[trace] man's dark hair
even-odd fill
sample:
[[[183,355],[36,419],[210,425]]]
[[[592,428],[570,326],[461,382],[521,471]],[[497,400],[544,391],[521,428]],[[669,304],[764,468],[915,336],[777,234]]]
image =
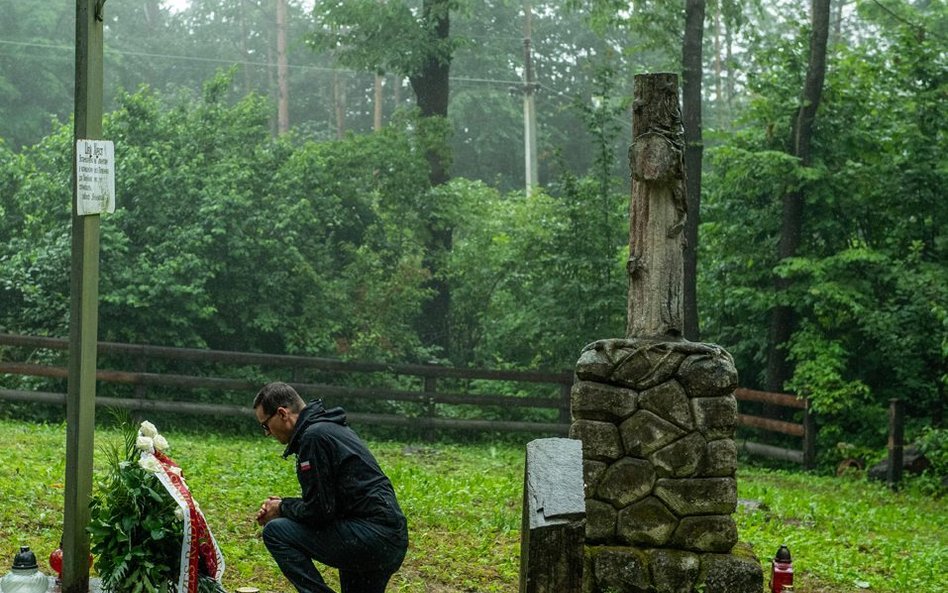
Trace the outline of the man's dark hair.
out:
[[[306,404],[297,391],[287,384],[282,382],[273,382],[264,386],[256,395],[253,402],[253,410],[261,406],[265,414],[274,414],[278,408],[284,407],[295,413],[299,413],[304,408]]]

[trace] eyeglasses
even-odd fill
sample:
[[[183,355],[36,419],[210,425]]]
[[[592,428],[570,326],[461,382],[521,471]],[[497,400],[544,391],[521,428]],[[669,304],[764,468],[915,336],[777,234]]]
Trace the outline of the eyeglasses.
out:
[[[273,417],[278,413],[279,409],[268,416],[264,421],[260,423],[260,425],[266,435],[270,435],[271,431],[269,425],[269,424]]]

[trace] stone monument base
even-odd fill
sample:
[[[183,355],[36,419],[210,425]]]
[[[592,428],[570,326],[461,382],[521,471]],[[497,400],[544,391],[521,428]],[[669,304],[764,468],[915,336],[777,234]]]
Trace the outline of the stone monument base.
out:
[[[763,572],[759,561],[748,544],[738,542],[729,553],[704,553],[665,548],[644,548],[624,546],[586,546],[583,585],[583,593],[691,593],[695,591],[706,593],[761,593],[763,589]]]

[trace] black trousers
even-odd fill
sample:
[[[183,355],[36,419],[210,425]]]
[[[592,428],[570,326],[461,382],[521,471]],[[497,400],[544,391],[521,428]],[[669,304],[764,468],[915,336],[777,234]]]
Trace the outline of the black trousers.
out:
[[[407,549],[407,529],[405,525],[389,526],[362,519],[339,520],[317,528],[285,518],[276,518],[267,523],[263,530],[263,541],[284,575],[300,593],[335,593],[326,583],[314,565],[315,561],[338,569],[342,593],[383,593],[391,576],[401,565]]]

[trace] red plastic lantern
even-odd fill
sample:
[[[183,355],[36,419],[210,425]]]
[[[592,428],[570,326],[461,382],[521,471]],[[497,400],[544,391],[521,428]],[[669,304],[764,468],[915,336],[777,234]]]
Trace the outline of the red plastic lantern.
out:
[[[62,579],[63,559],[63,554],[62,545],[61,541],[59,547],[50,554],[49,559],[49,564],[51,568],[56,574],[58,579]],[[89,566],[92,567],[94,559],[93,555],[90,552],[89,557]]]
[[[772,563],[771,582],[771,593],[782,593],[785,585],[792,591],[793,581],[793,572],[791,555],[786,545],[781,545],[776,553]]]
[[[49,564],[52,570],[56,573],[58,578],[61,578],[62,569],[63,565],[63,552],[60,543],[60,547],[55,550],[50,554],[49,559]]]

